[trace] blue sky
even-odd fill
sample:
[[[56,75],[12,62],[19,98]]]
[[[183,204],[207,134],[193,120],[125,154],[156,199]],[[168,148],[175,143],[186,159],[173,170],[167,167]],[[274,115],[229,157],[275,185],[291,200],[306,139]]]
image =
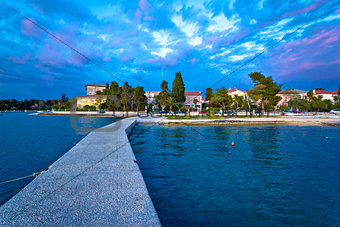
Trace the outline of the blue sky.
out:
[[[296,88],[309,90],[315,87],[321,87],[328,90],[336,90],[340,83],[340,4],[339,0],[329,1],[296,0],[292,1],[260,0],[202,1],[195,0],[179,1],[150,0],[128,1],[108,1],[104,0],[88,1],[61,0],[55,1],[21,1],[7,2],[32,20],[41,25],[66,42],[111,72],[123,81],[128,81],[134,86],[139,85],[144,86],[146,90],[159,90],[161,80],[167,80],[171,84],[176,72],[182,73],[187,90],[204,90],[282,38],[286,33],[291,32],[328,8],[335,3],[339,3],[255,60],[213,87],[215,89],[222,86],[246,89],[253,87],[247,74],[257,70],[267,76],[271,76],[279,83],[283,83],[285,88]],[[85,83],[104,83],[116,79],[34,26],[31,22],[0,3],[0,98],[32,98],[51,99],[60,97],[61,93],[65,93],[70,97],[85,94]]]

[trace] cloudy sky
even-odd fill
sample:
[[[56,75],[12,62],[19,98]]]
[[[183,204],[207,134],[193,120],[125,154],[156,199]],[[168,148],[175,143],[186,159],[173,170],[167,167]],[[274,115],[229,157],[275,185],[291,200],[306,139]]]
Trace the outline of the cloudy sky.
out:
[[[275,0],[261,0],[257,1],[245,0],[214,0],[210,1],[188,0],[179,1],[151,0],[128,1],[124,0],[108,1],[104,0],[82,1],[69,0],[47,1],[43,0],[5,1],[30,19],[26,19],[0,2],[0,98],[58,98],[63,91],[70,97],[84,94],[86,83],[103,83],[107,81],[118,80],[75,52],[71,50],[32,24],[31,20],[49,30],[53,34],[109,71],[122,81],[128,81],[134,86],[139,85],[144,86],[146,90],[158,90],[162,79],[171,83],[175,73],[181,71],[187,90],[204,90],[226,76],[226,78],[214,86],[214,89],[222,86],[246,89],[253,87],[247,74],[257,70],[283,84],[285,88],[296,88],[308,90],[318,87],[334,91],[340,84],[340,1],[310,0],[279,1]],[[299,30],[253,61],[231,75],[230,73],[305,23]],[[321,17],[311,20],[322,13]]]

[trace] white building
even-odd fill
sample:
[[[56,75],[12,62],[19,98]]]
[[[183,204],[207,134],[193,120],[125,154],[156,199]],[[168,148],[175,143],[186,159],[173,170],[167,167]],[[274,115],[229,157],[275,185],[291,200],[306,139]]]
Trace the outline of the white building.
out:
[[[335,100],[334,99],[337,95],[338,97],[338,91],[332,91],[316,90],[314,88],[313,92],[313,96],[315,97],[319,97],[320,95],[322,100],[327,100],[327,99],[332,101],[334,104]]]
[[[237,96],[241,96],[244,97],[245,100],[247,100],[247,93],[246,91],[238,90],[238,89],[234,87],[233,89],[231,88],[229,88],[228,92],[227,90],[228,95],[231,95],[233,97]]]
[[[146,91],[145,94],[147,98],[147,104],[151,104],[150,105],[154,104],[155,97],[159,95],[160,92],[158,91]]]
[[[85,85],[85,88],[87,92],[87,95],[96,95],[97,93],[97,91],[103,91],[106,87],[106,85],[104,84],[94,84],[96,83],[92,84]]]

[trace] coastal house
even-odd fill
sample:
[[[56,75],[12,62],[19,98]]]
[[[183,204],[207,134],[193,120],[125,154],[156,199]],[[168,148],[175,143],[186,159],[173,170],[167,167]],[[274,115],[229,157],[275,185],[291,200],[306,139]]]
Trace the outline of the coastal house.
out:
[[[182,104],[185,106],[186,106],[197,109],[201,110],[202,108],[202,104],[203,104],[205,100],[203,99],[201,91],[185,91],[185,93],[186,101]],[[195,105],[194,100],[197,99],[197,103]]]
[[[106,85],[104,84],[94,84],[96,83],[92,84],[85,85],[85,88],[87,92],[87,95],[96,95],[98,91],[103,91],[106,87]]]
[[[299,98],[299,94],[296,92],[292,90],[288,90],[286,91],[280,91],[276,96],[282,97],[281,98],[281,100],[277,103],[276,108],[277,109],[282,105],[288,106],[289,101],[294,98]]]
[[[155,102],[155,97],[159,95],[160,92],[158,91],[147,91],[146,90],[145,95],[147,98],[147,104],[150,105],[154,104]]]
[[[299,97],[300,98],[305,100],[309,99],[308,98],[307,92],[309,91],[306,91],[298,89],[291,89],[291,91],[298,93]]]
[[[247,100],[247,92],[245,91],[239,90],[235,87],[233,88],[229,88],[227,92],[229,96],[230,95],[234,98],[238,96],[244,97],[245,100]]]
[[[319,97],[320,95],[322,100],[327,100],[327,99],[332,101],[334,104],[335,100],[335,96],[336,97],[338,96],[338,92],[337,90],[335,91],[331,91],[319,90],[315,90],[314,88],[313,92],[313,96],[315,97]]]
[[[288,106],[288,103],[291,99],[296,98],[308,100],[307,91],[296,89],[289,89],[291,90],[281,91],[276,95],[282,98],[281,99],[276,106],[277,109],[282,105]]]
[[[94,94],[96,95],[86,95],[74,97],[77,99],[77,108],[81,109],[85,107],[84,106],[88,105],[89,106],[96,106],[97,110],[99,106],[102,103],[106,102],[107,98],[107,95],[100,95]]]
[[[186,101],[182,104],[185,106],[186,106],[193,108],[200,109],[202,108],[202,104],[206,101],[202,98],[202,94],[201,91],[185,91],[185,93]],[[146,91],[145,94],[147,98],[147,103],[150,104],[155,104],[155,97],[159,95],[160,91]],[[197,102],[195,106],[194,100],[197,99]]]

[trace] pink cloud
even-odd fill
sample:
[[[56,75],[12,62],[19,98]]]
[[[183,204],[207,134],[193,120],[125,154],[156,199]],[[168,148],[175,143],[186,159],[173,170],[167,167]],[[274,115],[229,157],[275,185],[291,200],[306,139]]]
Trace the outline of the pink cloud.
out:
[[[37,28],[31,21],[27,19],[23,19],[21,22],[21,33],[25,35],[39,39],[42,36],[43,32],[43,31]],[[32,19],[30,20],[34,21],[36,20]]]
[[[310,38],[306,38],[290,42],[285,45],[280,47],[276,52],[281,54],[277,55],[273,53],[269,61],[275,66],[275,70],[277,71],[277,75],[283,77],[288,77],[294,73],[298,73],[313,69],[319,67],[328,66],[340,63],[340,59],[334,60],[334,50],[336,47],[332,48],[328,48],[340,40],[340,29],[335,29],[325,32],[324,31],[320,34],[316,34]]]
[[[87,61],[88,60],[78,54],[74,52],[71,53],[71,58],[67,60],[67,63],[75,65],[80,66],[84,65]]]
[[[191,62],[192,66],[193,65],[201,60],[197,58],[193,58],[187,61],[190,62]]]
[[[153,19],[153,17],[149,16],[147,16],[142,19],[145,21],[152,21]]]
[[[308,46],[314,44],[320,43],[320,45],[326,46],[330,44],[339,40],[340,36],[340,29],[334,29],[327,32],[322,31],[320,35],[318,34],[315,35],[311,38],[306,38],[291,42],[286,44],[285,48],[290,48],[303,45],[304,46]]]
[[[132,58],[128,56],[123,56],[125,57],[121,57],[120,60],[123,62],[128,63],[126,62],[131,62]]]
[[[113,45],[117,46],[118,45],[121,43],[122,39],[123,38],[120,38],[116,39],[113,43]]]
[[[55,80],[55,77],[54,77],[50,75],[42,75],[41,78],[45,83],[47,86],[53,85]]]
[[[164,60],[158,57],[150,59],[149,58],[146,62],[148,63],[155,64],[161,64],[163,61]]]
[[[38,5],[36,4],[30,4],[33,8],[41,14],[45,14],[44,13],[43,9]]]
[[[151,6],[147,0],[140,0],[139,3],[139,7],[144,11],[149,10],[147,9],[151,8]]]
[[[108,62],[112,61],[111,60],[111,58],[109,57],[105,57],[103,60],[103,61]]]
[[[139,8],[138,8],[135,13],[135,23],[139,24],[141,21],[142,14]]]
[[[21,58],[14,56],[10,56],[7,58],[15,64],[25,64],[28,60],[29,62],[30,56],[29,54],[24,54]]]

